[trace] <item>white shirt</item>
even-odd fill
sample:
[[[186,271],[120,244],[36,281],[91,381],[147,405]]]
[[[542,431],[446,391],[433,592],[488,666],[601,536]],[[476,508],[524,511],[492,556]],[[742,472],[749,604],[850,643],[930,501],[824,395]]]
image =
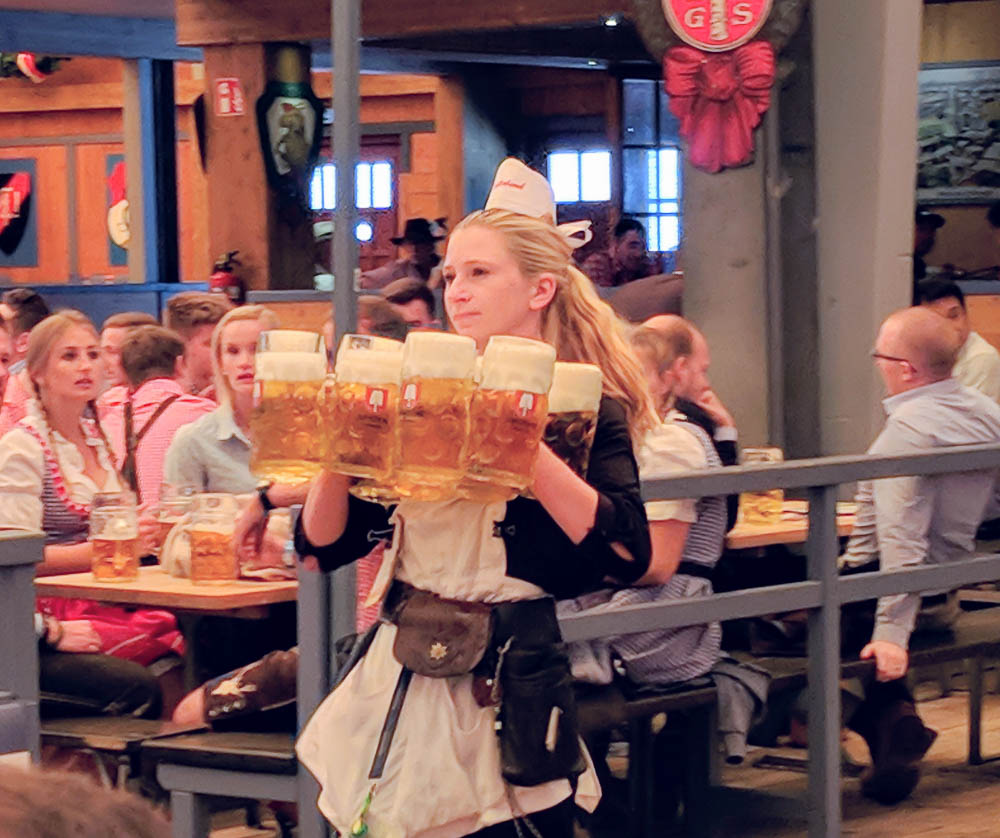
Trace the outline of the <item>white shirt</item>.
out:
[[[645,480],[664,479],[686,471],[703,469],[708,466],[704,450],[693,434],[674,422],[670,415],[666,420],[647,433],[637,453],[637,460],[641,478]],[[650,522],[672,520],[694,523],[697,519],[695,499],[673,499],[669,500],[652,500],[645,503],[647,517]]]
[[[978,390],[995,401],[1000,402],[1000,352],[987,341],[975,332],[971,332],[960,351],[953,369],[953,376],[963,384]]]
[[[38,531],[42,529],[43,511],[41,498],[45,471],[44,454],[38,441],[24,429],[15,427],[0,438],[0,529],[12,529]],[[83,505],[90,504],[96,493],[120,491],[121,486],[108,450],[99,437],[89,436],[83,425],[87,444],[93,447],[100,465],[106,472],[105,483],[99,487],[84,471],[84,459],[76,445],[53,429],[49,438],[71,501]],[[25,423],[44,435],[44,424],[35,401],[29,400]]]

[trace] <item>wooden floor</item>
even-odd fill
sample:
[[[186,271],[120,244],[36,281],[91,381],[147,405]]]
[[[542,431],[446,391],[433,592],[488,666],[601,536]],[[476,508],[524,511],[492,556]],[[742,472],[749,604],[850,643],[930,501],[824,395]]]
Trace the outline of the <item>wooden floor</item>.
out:
[[[843,780],[843,835],[873,838],[965,838],[969,836],[1000,836],[1000,761],[975,767],[965,764],[967,737],[967,692],[952,692],[948,697],[919,703],[924,722],[940,734],[924,761],[923,779],[911,799],[894,807],[884,807],[861,796],[858,779]],[[806,776],[785,770],[775,771],[745,765],[723,771],[726,786],[763,791],[779,796],[779,801],[760,800],[761,794],[741,797],[733,814],[722,822],[717,834],[745,838],[797,838],[806,834],[803,799],[806,788]],[[985,698],[983,755],[1000,754],[1000,695],[990,694]],[[844,748],[854,761],[867,764],[867,748],[861,738],[849,733]],[[802,757],[804,750],[787,748],[767,752]],[[764,751],[754,751],[747,762],[754,762]]]
[[[920,711],[926,723],[940,734],[925,760],[924,776],[912,798],[894,807],[884,807],[861,796],[858,779],[843,780],[844,825],[841,835],[862,838],[994,838],[1000,837],[1000,761],[973,768],[965,764],[967,737],[967,692],[954,690],[948,697],[920,702]],[[788,770],[769,770],[752,765],[765,754],[802,758],[806,752],[796,748],[752,749],[744,766],[724,768],[723,779],[726,786],[737,791],[725,792],[725,804],[716,809],[733,813],[722,819],[715,834],[727,838],[799,838],[806,834],[805,807],[806,775]],[[1000,754],[1000,694],[986,695],[983,718],[983,754]],[[242,817],[234,813],[219,813],[212,838],[263,838],[277,834],[272,823],[260,831],[233,823]],[[844,750],[853,761],[867,765],[867,748],[861,738],[848,732]]]

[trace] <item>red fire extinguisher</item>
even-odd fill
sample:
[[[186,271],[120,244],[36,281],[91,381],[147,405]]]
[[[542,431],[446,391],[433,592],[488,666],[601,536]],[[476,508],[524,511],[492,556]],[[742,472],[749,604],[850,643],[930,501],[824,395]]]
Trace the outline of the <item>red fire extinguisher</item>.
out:
[[[216,261],[209,282],[209,288],[210,292],[224,293],[234,304],[238,305],[244,303],[245,293],[244,284],[235,271],[235,267],[241,264],[236,257],[239,251],[231,251],[219,257]]]

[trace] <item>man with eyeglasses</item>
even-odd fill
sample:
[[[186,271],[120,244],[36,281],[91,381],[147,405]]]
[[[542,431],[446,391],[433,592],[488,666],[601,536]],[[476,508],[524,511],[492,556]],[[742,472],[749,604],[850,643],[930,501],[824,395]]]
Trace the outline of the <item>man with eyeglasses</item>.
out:
[[[1000,443],[1000,408],[993,400],[953,378],[951,372],[960,347],[958,335],[943,318],[923,306],[896,311],[881,326],[872,356],[889,396],[884,400],[887,422],[867,453],[879,455],[901,455],[956,445]],[[862,784],[863,793],[886,804],[895,803],[909,795],[919,780],[919,762],[937,735],[922,724],[904,680],[908,666],[908,643],[912,631],[948,631],[960,613],[956,594],[947,590],[880,597],[872,615],[871,605],[845,609],[845,642],[850,643],[852,635],[871,636],[859,654],[876,662],[876,680],[865,686],[864,698],[854,709],[845,702],[847,725],[867,739],[874,767]],[[979,472],[903,477],[860,482],[857,493],[857,524],[841,561],[843,571],[893,570],[957,561],[972,556],[976,533],[997,477],[994,469]]]

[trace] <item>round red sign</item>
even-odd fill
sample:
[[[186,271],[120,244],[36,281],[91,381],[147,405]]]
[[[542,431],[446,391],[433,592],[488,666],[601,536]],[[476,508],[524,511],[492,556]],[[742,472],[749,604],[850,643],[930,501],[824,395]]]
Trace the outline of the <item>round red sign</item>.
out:
[[[764,24],[772,7],[772,0],[661,0],[668,23],[674,32],[685,42],[699,49],[712,52],[728,51],[742,45],[754,37]]]

